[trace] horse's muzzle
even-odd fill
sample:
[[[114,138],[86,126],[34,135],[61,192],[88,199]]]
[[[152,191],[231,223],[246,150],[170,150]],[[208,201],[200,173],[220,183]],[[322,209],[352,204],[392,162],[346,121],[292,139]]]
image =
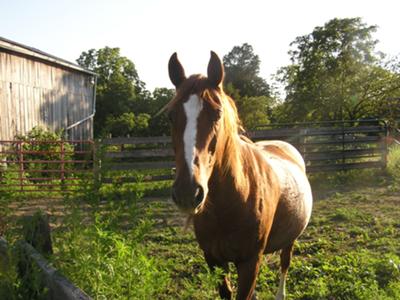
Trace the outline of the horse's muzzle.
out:
[[[175,183],[172,188],[172,198],[176,205],[182,210],[189,213],[195,213],[197,208],[201,205],[205,197],[204,188],[199,184],[193,184],[190,186],[182,186]]]

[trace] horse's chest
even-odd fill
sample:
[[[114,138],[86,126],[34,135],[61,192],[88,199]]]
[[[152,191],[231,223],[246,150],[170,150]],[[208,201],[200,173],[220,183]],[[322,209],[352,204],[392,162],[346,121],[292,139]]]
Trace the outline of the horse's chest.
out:
[[[263,226],[259,223],[251,222],[242,222],[222,225],[219,223],[208,220],[205,225],[204,220],[195,220],[194,224],[196,237],[201,249],[206,253],[210,254],[214,257],[226,261],[235,261],[243,259],[250,256],[265,243],[265,237],[262,231]]]

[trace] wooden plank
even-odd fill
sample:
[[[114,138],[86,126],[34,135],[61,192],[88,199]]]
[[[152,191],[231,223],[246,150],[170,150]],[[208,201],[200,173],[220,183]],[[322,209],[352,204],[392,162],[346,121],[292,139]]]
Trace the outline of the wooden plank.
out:
[[[384,128],[381,126],[358,126],[354,127],[348,127],[340,128],[342,127],[337,127],[329,128],[331,127],[315,128],[306,128],[302,134],[307,136],[324,135],[338,135],[356,133],[379,133],[384,132]]]
[[[118,170],[133,170],[138,169],[136,170],[151,169],[169,169],[175,167],[175,162],[173,161],[161,161],[157,162],[146,162],[126,163],[126,162],[118,164],[111,164],[106,167],[107,170],[117,171]]]
[[[354,149],[341,151],[313,152],[309,152],[305,154],[306,156],[305,160],[310,161],[333,160],[341,159],[358,158],[373,157],[382,155],[383,151],[383,149],[379,148],[372,148],[370,149]]]
[[[120,137],[108,139],[103,139],[101,142],[105,145],[113,145],[130,144],[134,145],[141,144],[152,144],[167,143],[171,143],[171,137],[167,136],[159,136],[157,137]]]
[[[308,136],[331,135],[339,135],[355,133],[382,133],[386,130],[381,126],[358,126],[356,127],[343,127],[345,128],[337,127],[305,128],[280,128],[276,129],[262,130],[251,131],[246,134],[253,139],[267,138],[288,137]]]
[[[287,137],[291,137],[298,136],[301,129],[297,128],[277,128],[279,129],[261,130],[251,131],[247,132],[248,137],[252,139],[259,139],[263,138],[268,139],[278,138]]]
[[[364,136],[360,137],[354,136],[346,136],[344,140],[333,138],[334,139],[314,140],[307,140],[307,142],[303,144],[299,144],[302,146],[323,145],[334,145],[349,144],[356,143],[360,144],[368,143],[372,143],[381,141],[382,137],[378,136]]]
[[[170,157],[174,156],[174,152],[172,148],[165,148],[163,149],[135,149],[130,151],[116,152],[106,152],[105,155],[106,158],[139,158],[160,157]]]
[[[45,285],[49,289],[48,299],[73,300],[86,300],[93,299],[84,292],[77,287],[59,272],[34,248],[29,244],[23,241],[19,241],[16,245],[19,250],[26,258],[30,262],[36,265],[39,269]]]
[[[311,165],[306,167],[307,174],[308,173],[314,173],[332,171],[336,171],[347,170],[356,169],[377,168],[382,168],[383,166],[382,162],[378,161],[373,161],[375,162],[371,162],[349,163],[345,164],[323,165]]]

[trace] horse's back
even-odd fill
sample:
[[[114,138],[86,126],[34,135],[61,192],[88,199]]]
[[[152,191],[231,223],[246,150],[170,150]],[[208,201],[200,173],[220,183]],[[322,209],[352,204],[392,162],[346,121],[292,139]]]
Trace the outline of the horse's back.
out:
[[[262,141],[256,143],[257,147],[261,148],[267,162],[276,175],[280,184],[281,194],[279,201],[265,252],[273,252],[288,246],[301,234],[307,225],[310,218],[312,206],[312,198],[311,189],[305,171],[305,163],[300,153],[291,144],[281,141]]]
[[[273,140],[269,141],[262,141],[256,142],[256,145],[261,148],[266,152],[280,157],[283,159],[289,160],[293,162],[298,165],[305,173],[305,164],[303,159],[301,155],[297,149],[295,147],[288,143],[283,141],[277,140]]]

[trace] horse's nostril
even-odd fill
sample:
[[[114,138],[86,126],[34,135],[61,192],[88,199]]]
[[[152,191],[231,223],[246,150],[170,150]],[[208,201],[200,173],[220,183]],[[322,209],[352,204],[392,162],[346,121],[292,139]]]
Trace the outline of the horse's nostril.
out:
[[[197,206],[203,201],[204,195],[204,191],[202,187],[200,186],[198,186],[195,193],[195,205]]]

